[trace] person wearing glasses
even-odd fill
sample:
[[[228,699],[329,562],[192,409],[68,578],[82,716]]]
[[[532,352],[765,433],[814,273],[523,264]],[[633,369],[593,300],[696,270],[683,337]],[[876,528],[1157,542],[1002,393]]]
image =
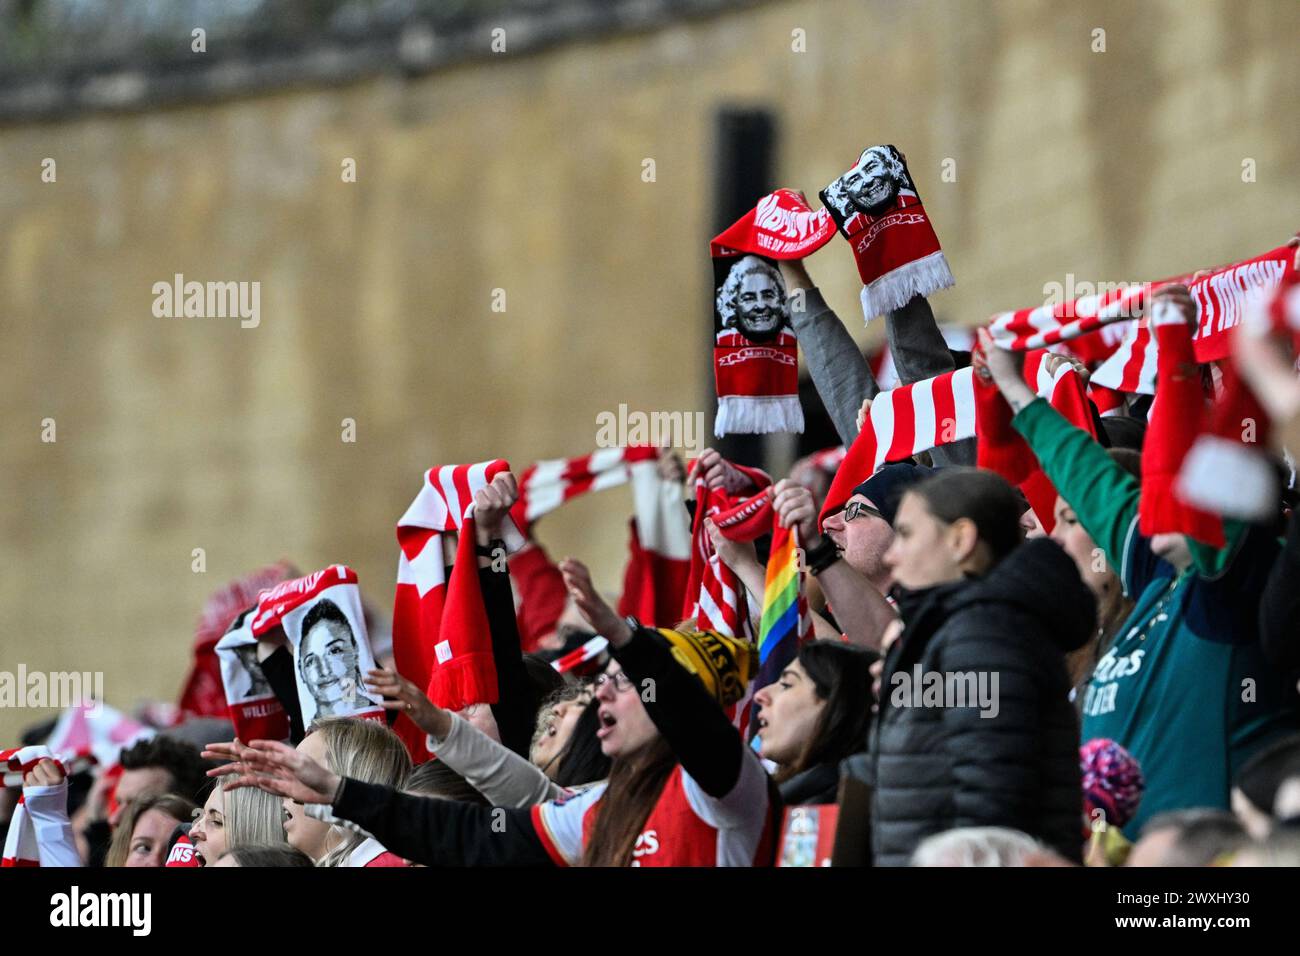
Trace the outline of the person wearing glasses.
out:
[[[780,798],[755,754],[745,744],[724,709],[740,700],[758,665],[754,646],[716,633],[652,629],[619,617],[597,593],[585,565],[568,559],[560,565],[568,590],[593,630],[609,639],[613,658],[595,684],[601,750],[612,760],[608,781],[529,808],[489,807],[421,797],[335,774],[301,752],[274,741],[210,745],[208,752],[230,758],[220,772],[238,774],[231,787],[256,786],[302,803],[329,804],[334,815],[355,822],[393,852],[409,860],[430,865],[731,866],[772,865]]]
[[[932,474],[934,470],[907,462],[889,463],[856,487],[843,510],[828,517],[820,528],[816,503],[810,490],[787,479],[776,483],[774,505],[782,525],[796,529],[805,564],[823,592],[837,629],[848,641],[881,653],[883,634],[898,618],[889,593],[895,581],[883,558],[894,539],[893,522],[904,491]]]

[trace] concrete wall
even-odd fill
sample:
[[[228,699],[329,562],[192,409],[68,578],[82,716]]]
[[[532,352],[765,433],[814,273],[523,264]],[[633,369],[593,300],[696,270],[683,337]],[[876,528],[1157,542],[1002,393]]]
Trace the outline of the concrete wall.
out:
[[[1300,6],[1269,0],[1089,4],[1086,13],[1044,0],[1001,3],[805,0],[520,57],[496,56],[413,80],[390,77],[141,114],[95,115],[0,129],[0,414],[5,493],[0,496],[0,669],[103,670],[111,704],[173,695],[186,668],[192,624],[206,593],[253,565],[288,556],[306,570],[337,561],[354,565],[371,600],[389,607],[396,561],[393,527],[429,465],[502,456],[517,464],[591,450],[601,410],[691,410],[707,408],[708,241],[713,114],[720,105],[767,105],[780,118],[780,181],[813,194],[874,141],[903,147],[959,282],[934,300],[943,317],[976,323],[994,310],[1041,301],[1046,281],[1143,279],[1256,253],[1281,242],[1296,226],[1300,128],[1294,121],[1294,38],[1300,31]],[[618,490],[570,506],[540,528],[553,553],[588,556],[610,588],[619,580],[629,495]],[[261,325],[244,330],[236,319],[156,319],[151,286],[173,277],[261,282]],[[846,246],[837,238],[809,266],[855,331],[857,281]],[[40,714],[0,710],[0,744]],[[56,159],[57,183],[40,181],[43,158]],[[342,419],[356,419],[357,442],[340,441]],[[341,182],[341,162],[356,159],[357,183]],[[206,549],[206,574],[192,572],[192,549]],[[57,442],[40,441],[44,418],[56,420]],[[495,288],[506,289],[507,312],[490,310]],[[657,182],[641,181],[644,158],[656,160]],[[956,160],[956,182],[941,181],[943,160]],[[1092,52],[1094,28],[1105,29],[1106,52]],[[792,30],[804,30],[806,52],[792,52]],[[1255,160],[1256,182],[1242,182],[1244,159]]]

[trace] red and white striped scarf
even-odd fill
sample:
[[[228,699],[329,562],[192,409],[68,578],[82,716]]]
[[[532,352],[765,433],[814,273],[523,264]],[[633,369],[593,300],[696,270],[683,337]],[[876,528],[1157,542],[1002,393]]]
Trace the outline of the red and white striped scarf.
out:
[[[1165,532],[1182,532],[1213,547],[1222,547],[1226,543],[1220,516],[1188,506],[1175,495],[1175,485],[1179,472],[1205,417],[1205,398],[1200,366],[1195,357],[1192,332],[1181,310],[1170,301],[1156,301],[1149,325],[1157,346],[1157,381],[1142,450],[1141,494],[1139,501],[1139,530],[1147,538]]]
[[[931,448],[978,436],[979,465],[999,472],[1013,484],[1023,484],[1037,469],[1037,463],[1025,442],[1010,427],[1010,410],[991,386],[984,385],[977,391],[973,369],[968,367],[878,394],[871,404],[866,422],[835,476],[820,515],[821,522],[842,508],[856,487],[887,462],[902,461]],[[1092,431],[1091,416],[1081,380],[1071,365],[1065,362],[1051,375],[1042,361],[1048,353],[1039,350],[1026,356],[1024,374],[1026,382],[1075,424]],[[1046,523],[1051,526],[1050,506],[1046,507]],[[1045,516],[1038,506],[1034,508],[1042,522]]]
[[[442,707],[456,711],[474,703],[495,703],[499,698],[488,620],[479,583],[473,511],[473,496],[510,466],[500,459],[469,465],[441,466],[426,472],[420,492],[396,526],[400,552],[393,625],[394,651],[399,672],[428,689],[430,700]],[[460,536],[449,580],[445,564],[442,535],[455,531]],[[512,520],[506,520],[503,532],[507,552],[521,548],[524,540]],[[409,730],[422,741],[424,735],[410,726]]]
[[[1242,379],[1233,362],[1223,366],[1223,391],[1211,414],[1203,420],[1201,431],[1183,462],[1175,488],[1180,500],[1190,507],[1245,521],[1267,521],[1276,516],[1280,500],[1276,473],[1261,449],[1267,447],[1271,425],[1270,416]],[[1300,350],[1300,273],[1290,268],[1275,294],[1267,301],[1256,302],[1236,335],[1275,336],[1289,341],[1292,351]]]
[[[521,532],[527,535],[533,522],[571,500],[592,491],[599,491],[626,483],[632,476],[631,466],[641,462],[655,462],[659,449],[649,445],[632,446],[600,449],[588,455],[567,459],[550,459],[537,462],[523,472],[519,480],[519,499],[511,510],[511,517]]]
[[[669,627],[676,622],[685,598],[690,559],[690,528],[680,482],[660,479],[657,466],[658,448],[648,445],[601,449],[583,457],[539,461],[524,472],[520,482],[520,498],[510,513],[516,524],[527,532],[533,521],[581,495],[622,485],[630,480],[633,486],[634,514],[631,524],[628,561],[618,608],[621,615],[633,614],[646,623]],[[534,555],[525,579],[515,574],[516,562],[511,560],[512,579],[518,587],[516,610],[521,622],[529,617],[528,604],[548,601],[548,594],[540,593],[558,574],[543,579],[544,570],[532,566],[538,555]],[[565,593],[561,582],[552,604],[556,618],[563,609]],[[521,625],[521,635],[528,633]]]
[[[1217,361],[1228,356],[1231,331],[1241,320],[1253,296],[1275,291],[1293,251],[1284,246],[1246,260],[1219,267],[1193,281],[1191,272],[1153,283],[1132,284],[1066,302],[996,314],[988,326],[998,347],[1019,351],[1046,347],[1095,332],[1109,323],[1132,320],[1142,315],[1152,289],[1174,282],[1187,284],[1198,307],[1198,325],[1194,342],[1198,362]],[[1133,323],[1120,345],[1091,377],[1096,384],[1124,392],[1153,393],[1156,371],[1156,341],[1145,319]]]
[[[691,540],[692,544],[690,573],[683,616],[694,619],[696,629],[717,631],[727,637],[744,637],[753,640],[744,587],[737,575],[724,563],[714,549],[703,522],[711,518],[723,535],[738,541],[751,541],[772,528],[771,477],[758,469],[728,463],[737,479],[730,488],[710,489],[700,477],[695,482],[695,508]],[[747,495],[741,491],[758,491]]]
[[[0,863],[0,867],[37,867],[41,866],[38,837],[35,826],[25,805],[24,797],[20,795],[11,818]],[[66,775],[85,769],[91,761],[88,755],[79,755],[72,758],[60,759],[46,746],[37,745],[18,748],[0,750],[0,761],[6,768],[4,783],[5,787],[22,787],[24,775],[32,770],[41,759],[55,759]]]

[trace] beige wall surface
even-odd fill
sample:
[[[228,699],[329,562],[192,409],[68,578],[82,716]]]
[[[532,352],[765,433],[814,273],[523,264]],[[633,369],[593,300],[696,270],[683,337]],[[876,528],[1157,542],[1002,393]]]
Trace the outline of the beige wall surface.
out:
[[[103,670],[110,704],[174,696],[187,665],[193,622],[207,593],[251,566],[287,556],[306,570],[339,561],[356,566],[369,599],[389,608],[397,557],[392,529],[429,465],[501,456],[517,464],[591,450],[601,410],[702,410],[708,403],[708,263],[714,111],[722,105],[769,106],[780,122],[779,181],[813,194],[874,142],[903,148],[959,283],[933,300],[942,317],[967,322],[1042,300],[1044,282],[1141,280],[1261,252],[1299,227],[1295,54],[1300,5],[1279,0],[1096,3],[806,0],[511,59],[501,55],[413,80],[394,78],[132,115],[95,115],[0,129],[0,461],[5,479],[0,502],[0,670]],[[630,498],[625,488],[573,504],[540,527],[551,552],[587,556],[610,588],[619,581]],[[155,318],[152,285],[179,272],[188,279],[261,282],[261,325],[245,330],[234,318]],[[856,335],[862,334],[851,255],[837,238],[809,266]],[[0,709],[0,745],[41,713]],[[57,183],[40,181],[43,158],[56,159]],[[341,182],[341,161],[356,159],[357,183]],[[192,549],[205,548],[207,573],[192,572]],[[341,441],[342,419],[356,419],[356,443]],[[57,442],[40,441],[44,418],[56,420]],[[657,181],[642,182],[643,159],[655,159]],[[506,289],[506,312],[491,311],[495,288]],[[942,181],[943,161],[955,160],[956,181]],[[1095,29],[1105,30],[1105,52],[1093,52]],[[1254,160],[1255,182],[1243,182],[1243,161]]]

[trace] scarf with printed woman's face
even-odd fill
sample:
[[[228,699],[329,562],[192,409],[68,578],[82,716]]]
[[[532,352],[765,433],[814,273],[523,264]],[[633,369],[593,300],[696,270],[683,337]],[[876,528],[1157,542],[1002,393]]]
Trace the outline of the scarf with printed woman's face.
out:
[[[752,210],[709,243],[714,269],[714,364],[718,406],[714,433],[719,437],[733,433],[803,432],[803,415],[798,395],[798,354],[791,313],[803,307],[802,291],[791,296],[775,259],[800,259],[824,245],[833,234],[834,226],[825,210],[814,212],[796,192],[782,188],[762,198]]]
[[[360,717],[384,720],[385,709],[365,690],[365,676],[375,665],[367,634],[356,572],[344,566],[334,565],[262,592],[248,628],[255,639],[281,627],[292,649],[304,728],[309,728],[316,719],[328,717]]]
[[[862,283],[861,302],[866,321],[904,306],[915,296],[925,296],[953,285],[955,281],[901,153],[893,145],[875,145],[864,150],[855,164],[820,192],[820,198],[842,234],[850,242]]]

